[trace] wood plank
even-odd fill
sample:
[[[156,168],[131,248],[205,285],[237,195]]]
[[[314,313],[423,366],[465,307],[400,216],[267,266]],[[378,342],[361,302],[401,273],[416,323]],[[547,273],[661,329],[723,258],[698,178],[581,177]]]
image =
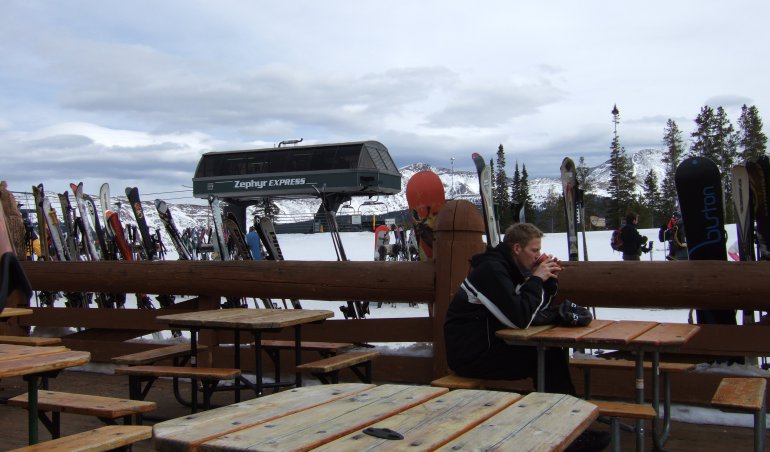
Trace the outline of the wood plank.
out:
[[[111,450],[143,440],[151,438],[152,434],[152,427],[148,426],[126,425],[111,425],[96,429],[29,446],[15,450],[15,452],[98,452]]]
[[[606,327],[615,322],[610,320],[593,320],[590,325],[583,327],[569,327],[557,326],[540,331],[533,334],[522,337],[519,335],[512,335],[508,332],[517,331],[508,329],[499,331],[495,334],[504,340],[508,340],[512,343],[521,343],[534,340],[544,342],[568,343],[575,342],[583,336],[591,333]]]
[[[730,410],[758,412],[764,404],[767,381],[763,378],[736,378],[728,377],[722,379],[716,392],[711,402],[713,406],[721,409]]]
[[[360,392],[370,390],[375,385],[358,383],[348,383],[344,384],[322,385],[293,389],[247,401],[154,424],[154,446],[160,451],[178,451],[196,447],[206,441],[264,423],[326,403],[343,398],[351,397]]]
[[[437,450],[444,451],[484,450],[557,451],[563,450],[569,444],[598,417],[599,410],[596,406],[578,398],[562,394],[532,393],[482,423],[473,430],[446,444]]]
[[[505,329],[496,331],[496,336],[504,340],[508,339],[511,340],[520,340],[524,341],[537,334],[555,327],[557,325],[542,325],[538,326],[534,326],[524,329]]]
[[[635,370],[636,362],[631,360],[621,359],[605,359],[601,358],[591,359],[579,359],[571,358],[569,362],[570,366],[581,368],[619,369]],[[692,363],[660,362],[658,368],[661,373],[673,373],[686,372],[694,369],[696,364]],[[646,371],[652,369],[652,361],[644,361],[643,366]]]
[[[23,316],[28,315],[32,315],[34,311],[28,308],[23,308],[5,307],[0,313],[0,319],[7,319],[15,317]]]
[[[318,351],[336,353],[344,349],[351,348],[355,345],[351,343],[336,342],[304,341],[301,341],[301,350]],[[289,340],[262,340],[260,345],[264,348],[270,348],[294,350],[295,346],[295,341]]]
[[[64,352],[68,350],[68,348],[64,346],[38,347],[21,345],[7,344],[0,344],[0,362],[10,360],[15,360],[24,357],[29,357],[40,356]]]
[[[22,345],[35,346],[45,346],[61,344],[63,339],[56,337],[47,337],[25,336],[18,336],[0,335],[0,344]]]
[[[348,434],[362,429],[374,423],[446,393],[448,389],[423,386],[397,385],[386,384],[358,393],[353,396],[337,400],[283,417],[277,421],[257,425],[223,437],[206,442],[199,447],[199,451],[250,449],[272,451],[308,450]]]
[[[615,322],[600,329],[584,335],[580,339],[581,343],[591,344],[593,343],[605,345],[610,347],[614,344],[627,344],[640,335],[658,325],[658,322],[642,321],[629,321],[625,320]]]
[[[441,387],[449,389],[479,389],[481,386],[484,380],[476,378],[466,377],[451,374],[432,381],[430,386]]]
[[[373,359],[381,354],[375,351],[361,351],[359,352],[350,352],[337,355],[327,358],[299,365],[296,369],[312,372],[328,373],[329,372],[353,366]]]
[[[398,441],[400,447],[416,450],[432,450],[454,439],[519,400],[522,396],[518,394],[476,390],[456,390],[440,396],[374,424],[370,427],[391,429],[403,435],[404,439]],[[347,451],[354,452],[365,450],[391,450],[396,445],[393,441],[377,438],[357,431],[317,448],[313,451],[342,452]]]
[[[226,380],[232,379],[240,375],[240,369],[228,368],[183,367],[175,366],[132,366],[130,367],[119,367],[114,369],[116,374],[164,377],[190,377]]]
[[[641,345],[659,348],[669,346],[680,346],[688,341],[697,334],[701,327],[697,325],[670,323],[662,323],[651,329],[633,340],[634,345]]]
[[[88,363],[90,359],[90,353],[78,351],[63,351],[65,352],[44,355],[40,356],[25,357],[13,360],[0,361],[0,378],[41,373],[80,365]]]
[[[144,413],[154,410],[157,406],[155,402],[70,393],[44,390],[39,390],[38,395],[38,406],[40,411],[52,411],[111,418],[113,419],[137,413]],[[28,409],[28,394],[24,393],[8,400],[8,405]]]
[[[323,310],[265,310],[243,309],[226,309],[159,316],[156,320],[175,326],[187,327],[192,326],[213,328],[214,327],[222,327],[231,328],[236,326],[245,329],[251,328],[260,329],[275,329],[323,320],[334,316],[333,311]]]
[[[112,363],[123,365],[135,365],[152,364],[158,361],[171,358],[188,356],[191,355],[191,345],[187,343],[161,347],[149,350],[126,355],[118,356],[112,359]],[[208,349],[206,345],[198,345],[197,350],[199,353]]]
[[[643,419],[648,420],[656,417],[656,413],[653,407],[648,404],[640,404],[614,401],[594,400],[587,400],[599,408],[600,415],[614,417],[634,419]]]

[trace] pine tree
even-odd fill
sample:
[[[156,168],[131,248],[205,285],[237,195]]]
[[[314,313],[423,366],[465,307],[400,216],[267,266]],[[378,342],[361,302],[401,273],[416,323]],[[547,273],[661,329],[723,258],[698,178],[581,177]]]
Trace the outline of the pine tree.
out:
[[[526,218],[533,218],[535,214],[529,190],[528,181],[528,173],[526,169],[526,165],[522,165],[522,170],[520,184],[520,202],[523,204]]]
[[[521,174],[519,168],[518,161],[516,161],[514,174],[512,182],[510,200],[511,198],[511,208],[517,210],[513,212],[514,219],[519,213],[518,211],[523,205],[521,198]]]
[[[675,121],[669,118],[665,126],[663,141],[666,147],[662,159],[665,164],[665,170],[662,189],[662,208],[667,215],[673,213],[676,208],[678,201],[674,178],[675,172],[681,160],[684,150],[684,143],[682,138],[682,134]]]
[[[615,130],[610,149],[610,173],[611,177],[608,189],[610,196],[610,205],[609,216],[614,222],[615,228],[621,225],[627,209],[633,204],[633,198],[634,180],[631,171],[631,163],[624,148],[620,145],[620,141],[617,132],[617,125],[619,121],[619,111],[616,106],[612,109],[613,121],[615,125]]]
[[[738,156],[737,146],[738,140],[738,136],[723,107],[717,108],[714,118],[714,143],[717,160],[715,160],[722,176],[724,199],[731,200],[732,196],[731,170]],[[729,202],[725,204],[725,221],[730,222],[734,222],[733,202]]]
[[[497,153],[497,164],[496,181],[494,195],[495,203],[498,207],[500,214],[498,217],[501,220],[509,216],[507,212],[510,212],[510,202],[509,185],[507,175],[505,168],[505,155],[503,145],[500,143]],[[508,224],[510,221],[501,221],[502,224]]]
[[[691,134],[692,141],[690,148],[689,155],[695,157],[706,157],[717,163],[717,153],[715,147],[714,141],[715,117],[713,108],[704,105],[695,120],[696,128]]]
[[[739,132],[738,143],[740,159],[746,160],[759,157],[767,152],[767,136],[762,132],[763,123],[756,106],[747,107],[744,103],[742,108],[740,117],[738,121]]]
[[[644,200],[641,204],[650,219],[649,227],[655,227],[655,222],[666,218],[663,207],[662,197],[658,187],[658,180],[654,171],[651,168],[644,180]]]

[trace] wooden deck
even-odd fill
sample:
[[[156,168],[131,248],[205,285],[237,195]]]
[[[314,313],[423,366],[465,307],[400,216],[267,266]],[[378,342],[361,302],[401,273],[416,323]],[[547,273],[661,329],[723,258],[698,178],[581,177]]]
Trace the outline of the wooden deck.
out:
[[[752,429],[674,422],[671,437],[666,445],[669,450],[684,451],[721,451],[728,450],[732,452],[751,451],[753,446],[753,434]],[[128,381],[124,376],[108,375],[88,372],[66,371],[51,381],[51,390],[117,397],[128,397]],[[0,442],[5,450],[26,445],[26,411],[0,403],[0,425],[6,426],[0,432]],[[160,380],[155,384],[159,387],[152,392],[152,399],[160,405],[154,414],[165,417],[179,417],[189,413],[189,409],[178,404],[173,397],[170,380]],[[62,434],[65,435],[100,427],[104,425],[94,417],[62,414]],[[26,385],[21,378],[11,378],[0,381],[0,398],[4,399],[26,392]],[[634,441],[631,432],[622,432],[622,451],[634,451]],[[213,402],[219,405],[232,403],[232,392],[221,392],[214,395]],[[134,451],[153,451],[150,441],[142,441],[134,446]],[[608,430],[608,425],[596,423],[590,428]],[[48,439],[46,431],[41,428],[41,440]],[[651,445],[647,434],[648,444],[647,450],[651,450]],[[151,421],[145,421],[145,425],[152,425]],[[766,441],[770,441],[770,433]]]

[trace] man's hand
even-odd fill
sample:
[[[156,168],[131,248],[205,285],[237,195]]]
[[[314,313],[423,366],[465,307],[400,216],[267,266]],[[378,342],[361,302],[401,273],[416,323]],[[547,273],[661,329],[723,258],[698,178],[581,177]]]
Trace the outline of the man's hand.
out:
[[[533,276],[536,276],[545,281],[551,278],[558,278],[559,271],[563,270],[558,259],[554,257],[549,257],[544,261],[536,266],[533,271]]]

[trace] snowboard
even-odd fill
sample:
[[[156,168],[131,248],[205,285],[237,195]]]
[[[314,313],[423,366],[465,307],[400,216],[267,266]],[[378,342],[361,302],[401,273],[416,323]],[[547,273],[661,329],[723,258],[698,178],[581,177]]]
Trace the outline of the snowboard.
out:
[[[413,227],[418,241],[421,261],[429,261],[433,259],[434,229],[438,214],[445,203],[444,187],[439,177],[431,171],[423,170],[414,174],[407,183],[406,196],[413,223]]]
[[[571,158],[567,157],[563,159],[560,169],[566,218],[567,232],[568,252],[570,261],[579,261],[579,256],[577,238],[577,224],[576,220],[577,214],[577,175],[575,165]]]
[[[230,259],[229,251],[227,245],[224,234],[223,217],[223,212],[221,202],[218,198],[211,196],[209,198],[209,203],[212,213],[214,229],[212,236],[215,249],[218,253],[221,261]]]
[[[483,157],[477,153],[473,153],[472,158],[477,171],[483,216],[488,247],[495,247],[500,241],[500,236],[499,229],[494,212],[494,203],[492,193],[491,169],[487,165]]]
[[[126,187],[125,192],[130,204],[135,217],[141,238],[141,243],[145,253],[147,260],[155,260],[156,256],[156,251],[146,219],[141,202],[138,189],[137,187]]]
[[[38,223],[38,236],[40,241],[42,254],[46,261],[50,259],[50,251],[48,245],[48,237],[45,214],[42,207],[42,200],[45,195],[43,184],[40,184],[36,186],[32,185],[32,190],[35,203]]]
[[[47,197],[42,197],[42,209],[44,213],[47,227],[50,235],[49,236],[53,245],[55,256],[58,261],[69,261],[68,249],[66,247],[60,226],[60,222]]]
[[[727,260],[726,239],[721,178],[717,165],[706,157],[690,157],[681,162],[675,172],[675,183],[685,231],[689,260]],[[736,324],[735,310],[696,310],[697,323]]]
[[[255,225],[258,234],[267,253],[267,258],[270,260],[284,260],[284,258],[275,231],[272,220],[267,217],[262,217]]]
[[[233,214],[229,212],[223,222],[224,228],[228,235],[234,242],[236,251],[239,259],[242,260],[253,260],[251,250],[246,242],[245,237]]]
[[[123,257],[123,260],[129,261],[133,261],[133,254],[129,243],[126,238],[118,213],[111,211],[107,211],[107,220],[114,235],[115,242],[118,249]]]
[[[746,165],[749,177],[750,190],[754,203],[754,219],[756,223],[757,257],[758,260],[770,260],[770,159],[766,156],[762,156],[757,159],[753,159],[746,162]]]
[[[92,227],[95,232],[98,245],[103,259],[108,260],[113,258],[108,247],[107,240],[105,236],[104,230],[101,225],[101,220],[94,201],[89,195],[83,193],[83,199],[89,216],[92,223]]]
[[[734,165],[731,171],[732,193],[736,224],[738,249],[738,253],[740,261],[753,261],[755,258],[753,248],[753,197],[751,194],[748,169],[745,164]]]

